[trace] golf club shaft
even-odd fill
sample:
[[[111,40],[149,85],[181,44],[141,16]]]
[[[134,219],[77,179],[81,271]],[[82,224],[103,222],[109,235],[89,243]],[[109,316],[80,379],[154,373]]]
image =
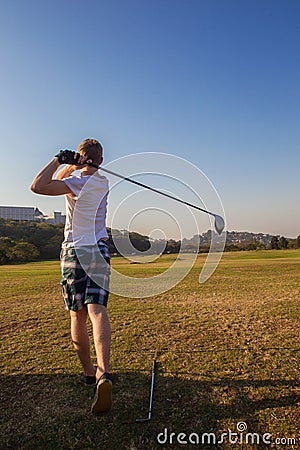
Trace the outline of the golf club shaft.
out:
[[[200,207],[180,199],[169,194],[161,191],[145,184],[132,179],[119,174],[115,172],[108,169],[102,168],[104,167],[99,167],[100,169],[101,170],[112,175],[120,178],[127,181],[142,187],[157,193],[169,198],[186,205],[215,217],[217,215],[213,213]]]
[[[145,418],[140,418],[136,419],[136,422],[141,423],[151,420],[152,416],[153,394],[154,392],[155,372],[156,368],[156,359],[154,358],[153,362],[151,378],[151,383],[150,392],[149,403],[148,416]]]
[[[148,417],[149,419],[152,417],[152,413],[153,397],[154,387],[155,375],[156,361],[154,358],[153,363],[153,365],[151,379],[150,397],[149,402],[149,406]]]

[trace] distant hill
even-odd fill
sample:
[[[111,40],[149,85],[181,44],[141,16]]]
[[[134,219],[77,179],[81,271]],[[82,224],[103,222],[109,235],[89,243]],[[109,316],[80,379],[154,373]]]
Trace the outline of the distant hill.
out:
[[[240,244],[248,242],[255,241],[265,246],[269,245],[274,235],[261,233],[255,233],[243,231],[227,231],[226,240],[226,244]],[[208,231],[200,235],[200,245],[203,244],[209,243],[211,234],[212,232]],[[278,237],[279,239],[279,234]]]
[[[300,237],[293,239],[278,235],[274,235],[263,233],[254,233],[246,231],[228,231],[226,235],[226,240],[225,251],[247,250],[270,249],[299,248],[300,246]],[[188,251],[196,250],[199,242],[199,250],[201,253],[209,250],[211,239],[211,235],[216,232],[209,230],[199,235],[195,235],[190,239],[182,239],[182,247]]]

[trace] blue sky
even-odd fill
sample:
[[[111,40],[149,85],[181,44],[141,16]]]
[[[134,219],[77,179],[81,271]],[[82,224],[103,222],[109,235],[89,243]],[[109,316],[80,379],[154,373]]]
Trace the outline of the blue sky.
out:
[[[76,148],[81,140],[87,137],[97,137],[104,145],[106,163],[135,152],[163,152],[183,157],[201,169],[214,184],[223,202],[229,230],[263,232],[294,237],[300,234],[299,189],[300,95],[300,3],[296,0],[283,1],[167,0],[54,1],[50,2],[13,0],[0,5],[1,102],[0,113],[2,167],[0,204],[37,206],[46,213],[56,210],[64,210],[64,198],[45,198],[31,193],[28,187],[36,173],[61,148]]]

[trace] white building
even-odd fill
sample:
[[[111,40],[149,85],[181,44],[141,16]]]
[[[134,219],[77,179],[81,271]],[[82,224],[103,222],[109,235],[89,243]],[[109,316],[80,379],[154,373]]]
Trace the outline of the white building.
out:
[[[0,218],[4,219],[22,221],[45,221],[52,224],[58,224],[60,223],[65,224],[66,216],[60,212],[54,211],[53,215],[49,216],[45,216],[37,207],[10,206],[0,206]]]
[[[54,224],[58,224],[60,223],[65,224],[66,216],[61,213],[62,212],[54,211],[53,216],[47,216],[46,218],[46,222],[49,223]]]
[[[31,221],[35,220],[35,212],[36,208],[34,207],[12,206],[0,206],[0,218],[7,219],[17,220],[22,221]]]

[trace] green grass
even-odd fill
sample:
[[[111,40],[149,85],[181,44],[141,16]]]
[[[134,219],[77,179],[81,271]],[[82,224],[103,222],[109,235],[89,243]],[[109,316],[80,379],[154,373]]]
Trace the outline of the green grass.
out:
[[[156,436],[166,428],[171,432],[202,433],[214,432],[219,435],[229,429],[236,431],[237,422],[246,421],[249,433],[271,433],[273,438],[297,438],[297,444],[277,448],[299,448],[299,408],[300,394],[299,371],[299,336],[300,250],[225,253],[214,275],[203,286],[198,283],[199,272],[206,256],[200,254],[193,269],[180,284],[162,295],[145,299],[129,299],[111,295],[108,308],[112,326],[112,359],[114,383],[114,402],[112,411],[106,416],[95,418],[89,412],[93,391],[82,383],[81,370],[70,341],[68,313],[64,310],[59,283],[59,262],[33,263],[0,267],[1,293],[0,307],[2,363],[0,381],[0,449],[113,449],[201,448],[246,449],[274,448],[269,445],[231,444],[227,441],[218,445],[158,445]],[[149,276],[162,272],[174,261],[175,255],[167,255],[149,264],[130,264],[122,258],[113,259],[113,267],[131,276]],[[158,367],[155,388],[153,421],[143,424],[134,424],[134,418],[147,415],[152,359],[158,349]]]

